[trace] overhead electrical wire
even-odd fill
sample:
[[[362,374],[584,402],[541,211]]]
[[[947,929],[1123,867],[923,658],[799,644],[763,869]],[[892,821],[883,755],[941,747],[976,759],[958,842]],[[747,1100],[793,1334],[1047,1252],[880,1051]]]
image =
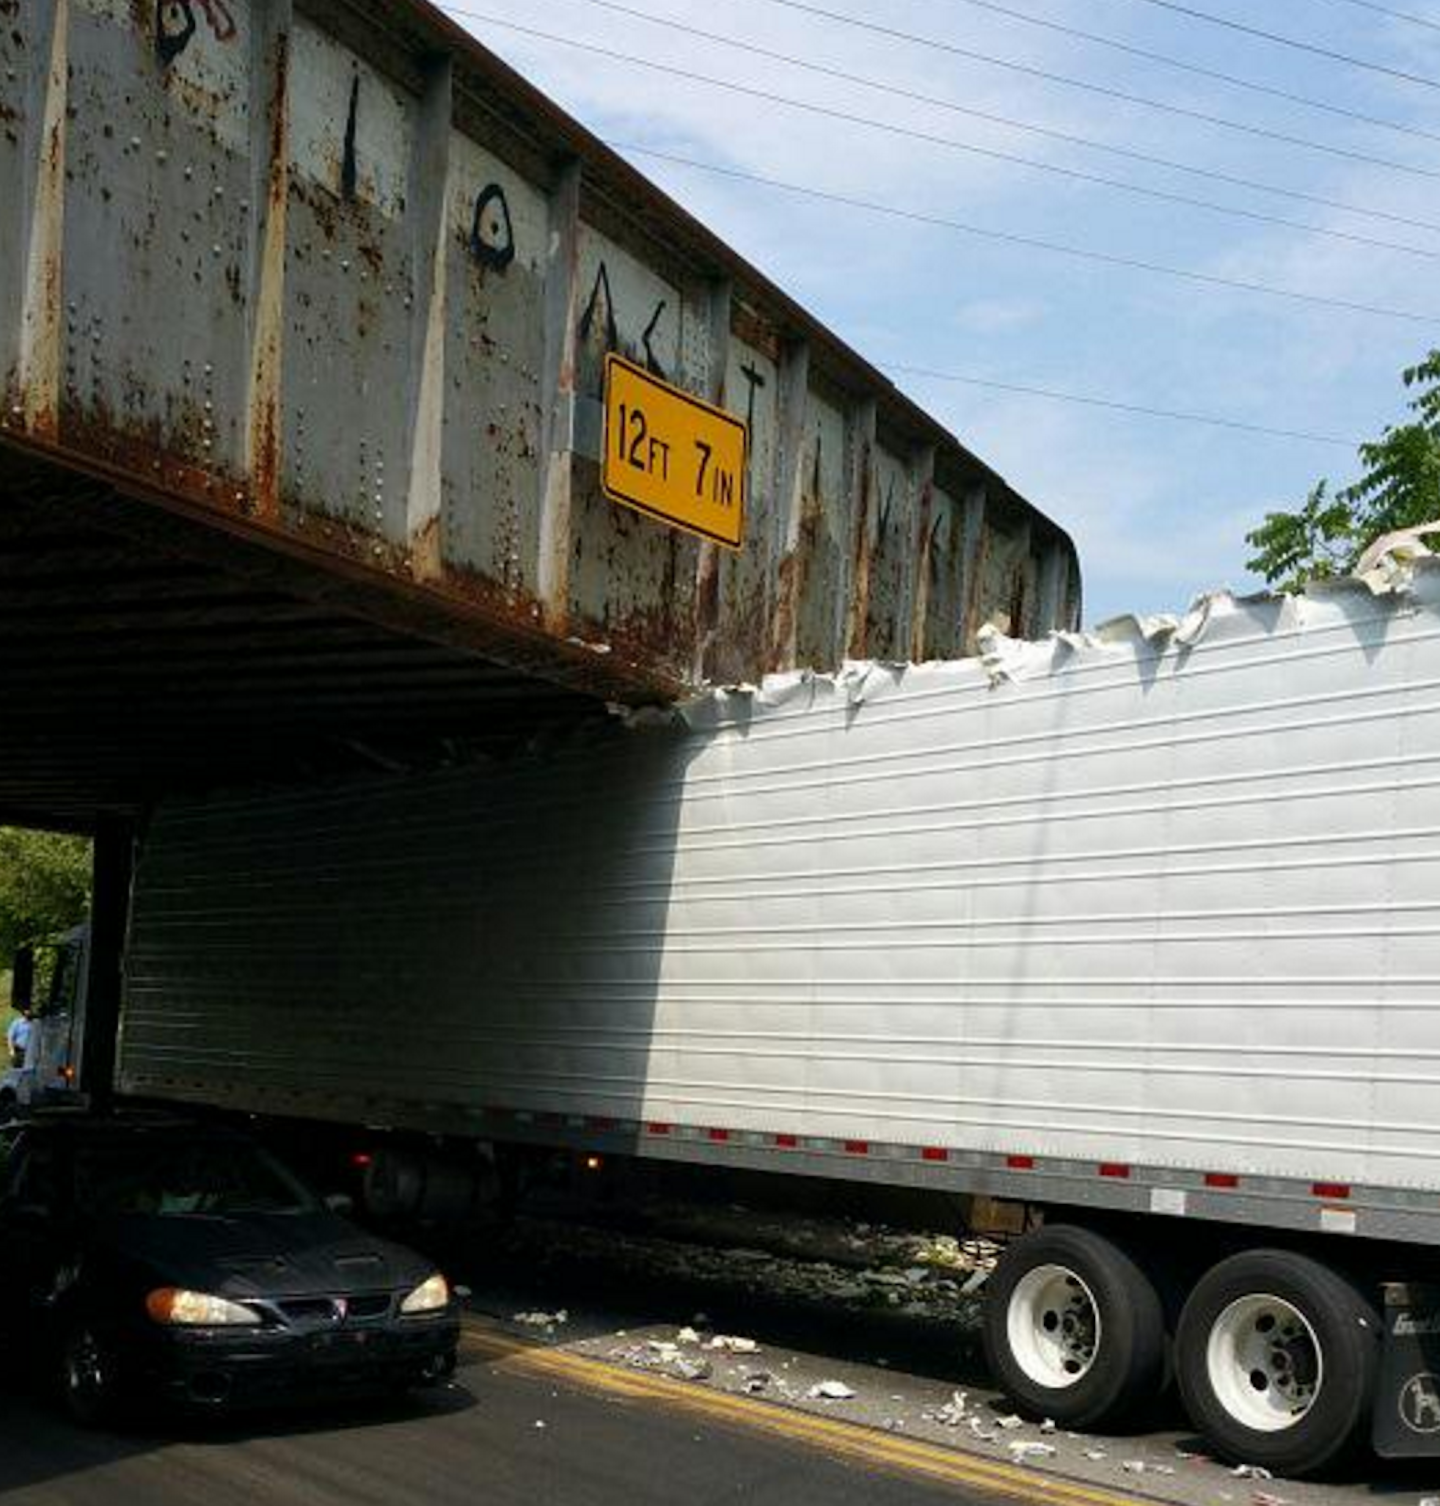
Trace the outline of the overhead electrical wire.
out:
[[[839,22],[845,25],[953,55],[1179,116],[1261,137],[1403,171],[1417,171],[1428,177],[1438,175],[1404,164],[1218,116],[969,49],[934,35],[909,32],[802,0],[762,0],[766,3]],[[1295,101],[1338,116],[1409,136],[1440,142],[1440,133],[1303,97]],[[1191,66],[1165,57],[1178,68]],[[1233,82],[1224,74],[1214,74],[1218,78]],[[1282,91],[1275,91],[1283,98],[1291,98]],[[1197,65],[1192,71],[1204,73]]]
[[[1278,33],[1173,0],[1134,0],[1140,3],[1207,24],[1250,36],[1283,47],[1304,52],[1321,58],[1429,88],[1440,89],[1440,81]],[[965,0],[965,3],[978,3],[978,0]]]
[[[1440,22],[1408,12],[1398,10],[1371,0],[1326,0],[1326,3],[1347,4],[1430,30],[1440,31]]]
[[[981,227],[764,176],[639,145],[612,141],[611,148],[855,209],[1054,253],[1231,289],[1410,322],[1437,323],[1440,317],[1337,299],[1145,261]],[[1270,185],[969,108],[947,100],[774,51],[609,0],[581,1],[810,71],[1004,126],[1231,184],[1424,229],[1440,230],[1440,223],[1418,220]],[[1115,187],[1322,234],[1330,234],[1412,254],[1432,256],[1438,253],[1354,236],[1089,175],[848,114],[558,36],[448,4],[454,14],[702,82],[964,150]],[[896,375],[969,386],[1131,415],[1350,449],[1358,448],[1358,441],[1216,415],[1130,403],[1123,400],[892,362],[877,362],[880,369]],[[1440,177],[1439,173],[1265,130],[979,54],[793,0],[766,0],[878,32],[1152,108],[1303,147],[1426,176]],[[1435,24],[1362,0],[1329,0],[1333,3],[1348,3],[1426,25]],[[1399,131],[1408,129],[1388,122],[1370,121]]]
[[[1205,286],[1432,327],[1440,329],[1440,314],[1384,307],[1144,260],[971,224],[915,210],[794,183],[641,145],[614,141],[606,142],[611,148],[799,196],[974,237],[1091,262],[1179,279]]]
[[[1031,14],[993,0],[959,0],[964,4],[1035,27],[1081,40],[1129,55],[1245,89],[1330,113],[1353,114],[1332,104],[1241,76],[1231,74],[1111,37]],[[1395,77],[1434,89],[1440,89],[1440,82],[1417,75],[1396,72]],[[1395,71],[1375,66],[1377,71],[1391,73]]]
[[[1428,231],[1440,232],[1440,222],[1415,218],[1212,169],[977,109],[945,98],[820,63],[666,17],[614,0],[575,0],[579,3],[639,19],[694,38],[717,42],[741,52],[779,62],[825,77],[857,85],[891,96],[939,108],[947,112],[1064,143],[1238,187]],[[473,14],[453,5],[455,15]]]
[[[889,362],[879,361],[875,364],[884,372],[936,381],[973,386],[1060,402],[1117,411],[1127,414],[1240,431],[1259,435],[1310,442],[1359,450],[1359,442],[1328,435],[1271,426],[1215,415],[1154,407],[1090,395]]]
[[[834,120],[957,151],[1154,200],[1430,260],[1440,260],[1440,251],[1297,221],[1276,215],[1138,184],[966,142],[954,138],[799,99],[509,21],[454,5],[446,7],[452,14],[595,55]]]

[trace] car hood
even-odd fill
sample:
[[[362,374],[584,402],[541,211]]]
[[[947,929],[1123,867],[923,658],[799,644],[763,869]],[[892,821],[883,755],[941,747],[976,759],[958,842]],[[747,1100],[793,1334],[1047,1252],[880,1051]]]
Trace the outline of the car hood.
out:
[[[128,1215],[97,1221],[90,1228],[91,1244],[126,1265],[142,1268],[147,1279],[234,1298],[293,1297],[418,1286],[435,1268],[431,1263],[404,1246],[369,1235],[331,1212],[319,1210],[303,1214],[169,1215]]]

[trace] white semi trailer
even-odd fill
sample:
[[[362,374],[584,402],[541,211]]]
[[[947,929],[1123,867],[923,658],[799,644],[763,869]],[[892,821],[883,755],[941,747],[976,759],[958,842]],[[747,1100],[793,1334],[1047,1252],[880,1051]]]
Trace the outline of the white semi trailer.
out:
[[[1182,623],[1119,623],[1092,637],[1023,644],[992,637],[981,659],[904,667],[870,664],[706,696],[677,715],[604,725],[501,766],[161,806],[141,842],[126,963],[118,1082],[125,1093],[420,1134],[433,1150],[381,1156],[379,1182],[454,1189],[468,1144],[503,1158],[528,1145],[830,1179],[841,1197],[867,1183],[1006,1200],[1043,1213],[1042,1226],[1011,1243],[988,1287],[987,1349],[1014,1401],[1069,1426],[1113,1426],[1175,1378],[1192,1422],[1220,1454],[1289,1473],[1320,1472],[1369,1439],[1388,1455],[1440,1453],[1440,1293],[1433,1287],[1440,1236],[1440,565],[1424,561],[1388,584],[1344,582],[1294,597],[1211,598]]]

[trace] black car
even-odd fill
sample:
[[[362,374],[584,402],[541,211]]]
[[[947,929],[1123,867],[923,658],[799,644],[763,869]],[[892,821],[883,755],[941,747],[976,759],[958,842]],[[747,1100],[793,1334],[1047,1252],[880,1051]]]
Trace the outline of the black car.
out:
[[[124,1400],[157,1396],[204,1408],[253,1404],[307,1393],[333,1395],[342,1388],[399,1389],[442,1378],[453,1370],[459,1333],[458,1308],[444,1277],[418,1253],[363,1232],[321,1201],[271,1154],[243,1133],[196,1123],[144,1118],[59,1116],[11,1127],[0,1138],[0,1255],[9,1299],[0,1308],[0,1353],[36,1357],[55,1377],[71,1414],[85,1423],[103,1420]]]

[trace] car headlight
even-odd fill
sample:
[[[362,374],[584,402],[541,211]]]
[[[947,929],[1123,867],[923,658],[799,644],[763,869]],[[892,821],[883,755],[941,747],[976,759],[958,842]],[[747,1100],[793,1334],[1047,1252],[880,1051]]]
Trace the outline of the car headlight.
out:
[[[444,1276],[437,1272],[428,1278],[403,1299],[400,1310],[402,1314],[411,1315],[431,1312],[444,1308],[449,1304],[451,1295],[449,1285]]]
[[[222,1297],[180,1288],[167,1287],[151,1291],[146,1298],[146,1309],[152,1319],[161,1324],[177,1326],[228,1326],[257,1325],[262,1321],[260,1315],[251,1309]]]

